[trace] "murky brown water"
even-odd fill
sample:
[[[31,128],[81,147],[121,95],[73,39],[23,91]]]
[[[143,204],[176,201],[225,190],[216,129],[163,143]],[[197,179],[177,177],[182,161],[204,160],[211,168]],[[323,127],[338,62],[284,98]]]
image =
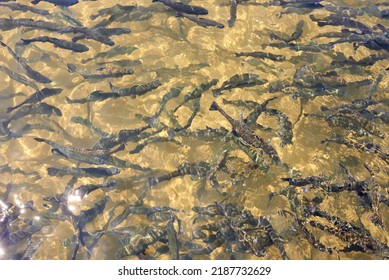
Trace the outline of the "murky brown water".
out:
[[[350,139],[372,141],[388,153],[388,135],[384,139],[374,136],[357,137],[344,129],[330,127],[324,119],[300,115],[321,113],[320,106],[334,107],[368,96],[371,86],[345,87],[347,94],[339,96],[329,95],[310,98],[292,98],[292,94],[279,91],[270,94],[268,87],[270,83],[280,80],[293,81],[296,70],[307,64],[315,66],[319,72],[325,69],[334,70],[349,83],[367,79],[374,80],[381,71],[388,67],[388,59],[377,61],[373,66],[359,67],[331,67],[330,64],[339,53],[358,60],[373,54],[386,54],[386,50],[374,51],[362,46],[355,51],[351,43],[336,44],[332,52],[306,52],[265,46],[278,41],[269,39],[269,32],[292,34],[299,20],[305,21],[302,36],[295,41],[299,44],[326,43],[336,40],[329,38],[312,38],[321,33],[339,31],[342,27],[330,26],[319,27],[307,14],[279,14],[286,10],[280,6],[254,5],[265,1],[254,1],[238,5],[237,20],[233,27],[229,28],[226,21],[230,16],[229,1],[192,1],[191,4],[206,7],[209,12],[207,17],[225,24],[225,29],[201,27],[186,19],[177,19],[174,13],[160,3],[140,1],[84,1],[65,10],[43,1],[34,7],[51,11],[51,19],[29,12],[23,13],[0,6],[1,18],[25,18],[55,22],[67,25],[73,24],[58,18],[58,12],[70,16],[89,28],[108,17],[90,18],[100,10],[115,5],[138,5],[145,8],[140,14],[149,15],[147,19],[122,22],[114,21],[106,27],[130,28],[132,33],[110,37],[117,45],[137,48],[110,58],[98,58],[85,63],[80,62],[114,48],[88,39],[77,41],[88,46],[89,52],[77,53],[57,48],[48,43],[33,43],[27,46],[21,45],[19,40],[48,35],[53,37],[70,40],[73,34],[61,34],[22,27],[1,32],[2,41],[26,60],[31,67],[53,81],[45,87],[62,88],[62,92],[43,101],[60,109],[63,116],[34,115],[12,121],[9,125],[10,131],[18,131],[27,124],[43,124],[46,129],[31,129],[18,137],[9,137],[3,134],[0,146],[0,193],[6,192],[7,186],[12,186],[8,198],[2,200],[18,205],[33,200],[35,211],[26,209],[6,227],[0,243],[0,258],[9,259],[18,251],[23,251],[29,241],[37,242],[44,238],[32,259],[70,259],[76,245],[64,246],[60,242],[78,232],[71,219],[63,221],[48,217],[47,213],[60,214],[63,210],[51,211],[43,198],[63,193],[72,176],[57,177],[48,175],[47,167],[90,167],[94,166],[53,154],[49,145],[33,140],[37,137],[50,140],[61,145],[91,148],[101,137],[85,126],[72,122],[72,118],[78,116],[89,119],[94,126],[107,133],[117,133],[123,129],[134,129],[147,125],[135,115],[152,116],[160,107],[162,97],[173,87],[184,87],[180,95],[168,101],[158,120],[167,126],[154,136],[164,137],[166,141],[151,143],[137,154],[129,154],[141,141],[129,141],[123,150],[113,154],[119,158],[152,170],[143,172],[129,168],[120,168],[120,173],[111,177],[119,182],[115,188],[108,190],[97,190],[80,200],[68,198],[68,209],[75,216],[90,208],[105,196],[110,196],[105,210],[84,227],[85,232],[100,231],[112,216],[117,217],[128,204],[134,203],[144,194],[143,206],[168,206],[183,211],[175,213],[182,222],[182,234],[178,235],[180,254],[187,255],[192,250],[188,244],[197,225],[215,222],[219,217],[199,216],[191,209],[195,206],[205,206],[220,202],[241,205],[256,217],[267,217],[281,238],[289,259],[380,259],[380,252],[359,250],[343,250],[350,244],[329,233],[310,226],[312,234],[328,248],[334,248],[334,253],[322,252],[311,245],[291,217],[279,215],[279,209],[294,209],[286,195],[268,196],[288,186],[280,178],[318,176],[339,184],[347,179],[338,164],[344,165],[355,180],[373,181],[363,163],[368,163],[375,173],[381,199],[388,199],[388,165],[375,154],[362,152],[334,143],[321,144],[321,140],[339,134]],[[279,110],[288,117],[293,126],[293,144],[282,146],[276,117],[262,114],[257,122],[273,131],[255,130],[261,137],[275,148],[282,162],[288,165],[288,169],[274,165],[267,157],[270,167],[267,172],[255,168],[246,154],[230,141],[223,141],[223,138],[205,139],[177,134],[173,141],[169,137],[172,129],[186,124],[192,113],[194,101],[190,101],[173,113],[186,94],[199,85],[215,79],[220,80],[215,89],[234,74],[254,73],[269,81],[262,85],[225,91],[216,99],[210,90],[204,92],[200,100],[200,109],[187,131],[224,127],[231,132],[231,124],[219,113],[208,109],[214,100],[236,120],[249,116],[250,109],[222,103],[224,99],[229,101],[249,100],[261,103],[273,96],[278,96],[267,107]],[[379,203],[384,225],[384,230],[371,222],[372,209],[355,191],[334,193],[316,189],[296,187],[298,200],[321,198],[320,209],[367,230],[374,239],[389,245],[389,209],[386,203]],[[85,98],[95,90],[110,92],[109,82],[119,89],[158,80],[163,84],[156,89],[136,98],[125,97],[81,104],[68,104],[64,98],[76,99]],[[141,60],[141,64],[130,67],[135,73],[118,78],[84,79],[79,73],[68,73],[67,64],[71,63],[87,73],[101,67],[98,63],[124,59]],[[203,178],[193,178],[189,175],[176,177],[158,184],[150,189],[146,188],[149,176],[157,177],[175,171],[181,164],[205,161],[215,168],[220,188],[213,187],[208,175]],[[6,108],[17,105],[36,91],[0,73],[0,120],[7,121],[13,113],[6,113]],[[125,238],[112,232],[115,227],[110,226],[89,252],[81,245],[77,252],[76,259],[112,259],[122,246],[120,239]],[[257,256],[239,248],[237,239],[226,242],[211,253],[191,257],[203,259],[281,259],[280,253],[274,245],[267,247],[265,256]],[[15,244],[6,243],[6,232],[18,232],[37,217],[48,222],[45,226]],[[157,250],[169,243],[163,238],[146,249],[141,255],[126,256],[131,259],[145,258],[172,259],[172,253],[157,254]],[[154,222],[141,215],[131,214],[117,227],[150,225],[163,228],[168,221]],[[235,52],[248,52],[261,51],[286,56],[284,61],[235,56]],[[0,50],[0,64],[20,73],[16,61],[3,46]],[[374,96],[377,101],[388,99],[389,76],[385,76],[380,82]],[[389,21],[366,14],[356,18],[371,28],[378,22],[389,29]],[[372,1],[327,1],[335,5],[341,5],[355,8],[364,7]],[[87,184],[103,184],[108,178],[78,178],[74,188]],[[225,165],[235,176],[229,175],[216,168],[226,151],[228,155]],[[331,14],[322,8],[310,12],[318,18]],[[388,133],[388,123],[373,120],[380,130]],[[388,111],[387,102],[371,106]],[[208,244],[201,239],[192,241],[203,247]],[[21,4],[30,5],[29,1],[16,1]],[[21,92],[26,96],[9,96]],[[121,67],[108,64],[104,67]],[[40,89],[45,86],[37,83]]]

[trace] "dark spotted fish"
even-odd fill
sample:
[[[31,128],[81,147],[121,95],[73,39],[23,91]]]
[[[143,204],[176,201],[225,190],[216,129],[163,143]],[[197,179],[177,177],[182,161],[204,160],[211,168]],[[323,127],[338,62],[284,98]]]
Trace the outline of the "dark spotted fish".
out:
[[[213,20],[200,17],[197,17],[189,14],[183,13],[177,13],[176,17],[183,17],[189,19],[189,20],[194,22],[198,25],[206,28],[209,27],[215,27],[220,29],[224,28],[224,25],[221,23]]]
[[[267,80],[260,80],[258,75],[256,74],[249,73],[245,73],[241,75],[237,74],[233,76],[222,84],[222,86],[218,89],[213,90],[213,94],[215,98],[216,97],[220,95],[222,91],[229,90],[236,88],[253,87],[251,86],[261,85],[267,83]]]
[[[371,217],[371,221],[382,229],[385,229],[383,219],[380,208],[380,191],[381,187],[379,185],[376,181],[376,179],[375,175],[373,171],[369,165],[365,163],[364,165],[365,167],[368,171],[369,172],[372,179],[372,184],[371,182],[372,187],[369,193],[369,197],[370,199],[373,212],[373,216]]]
[[[257,135],[243,122],[235,120],[231,117],[215,102],[213,102],[209,110],[213,111],[216,110],[220,112],[230,123],[232,126],[233,131],[237,136],[242,138],[245,142],[251,145],[256,148],[260,148],[264,150],[264,151],[276,164],[280,164],[281,162],[275,149],[269,144],[265,142],[262,138]]]
[[[37,91],[39,91],[39,89],[37,85],[36,84],[20,74],[11,70],[5,66],[1,65],[0,66],[0,71],[4,72],[6,74],[12,79],[16,81],[32,88]]]
[[[283,55],[279,55],[263,52],[257,51],[255,52],[242,52],[236,53],[234,54],[238,57],[244,56],[248,56],[256,58],[265,59],[269,59],[275,61],[281,61],[285,60],[286,57]]]
[[[282,112],[278,110],[274,109],[266,109],[265,113],[268,115],[276,116],[278,121],[280,125],[280,128],[278,133],[281,139],[281,147],[283,147],[286,145],[292,144],[293,133],[293,129],[292,124],[289,120],[288,116]]]
[[[197,163],[188,163],[180,165],[177,170],[165,175],[156,178],[154,177],[149,177],[148,180],[148,186],[152,187],[163,181],[166,181],[179,176],[192,175],[200,178],[204,177],[209,173],[210,169],[210,165],[205,162],[201,161]]]
[[[57,6],[61,6],[68,7],[78,4],[80,2],[77,0],[34,0],[30,2],[35,5],[42,1],[45,2],[47,2],[53,4]]]
[[[276,34],[272,32],[271,31],[270,37],[271,39],[275,39],[283,41],[286,43],[291,43],[289,42],[295,41],[299,38],[300,38],[303,32],[303,28],[305,24],[306,23],[302,20],[301,20],[297,23],[295,31],[293,33],[290,37],[282,36]]]
[[[130,75],[134,73],[135,72],[131,69],[97,69],[96,71],[87,73],[87,72],[82,70],[78,70],[74,64],[67,64],[68,70],[71,73],[75,72],[79,74],[85,79],[98,79],[113,78],[117,78],[122,77],[126,75]]]
[[[125,245],[116,252],[115,257],[116,259],[120,259],[126,256],[137,255],[141,254],[144,251],[151,245],[155,243],[162,238],[165,237],[167,233],[166,229],[156,228],[155,228],[150,231],[144,235],[138,234],[137,234],[133,236],[128,239]]]
[[[34,70],[27,64],[25,60],[17,55],[11,48],[7,46],[4,42],[0,41],[0,45],[6,48],[8,51],[13,57],[17,62],[20,70],[21,71],[29,77],[34,80],[41,83],[51,83],[51,80],[38,72]]]
[[[264,227],[273,242],[279,251],[280,251],[281,255],[284,260],[288,260],[289,258],[287,255],[280,237],[278,235],[271,224],[267,218],[261,216],[258,221],[259,225]]]
[[[168,245],[170,254],[171,254],[173,260],[178,260],[180,259],[179,248],[179,243],[177,235],[177,233],[174,227],[174,223],[175,219],[174,219],[173,215],[170,216],[172,216],[170,220],[169,220],[166,228],[167,232]]]
[[[89,50],[89,49],[86,45],[78,43],[74,43],[74,42],[47,36],[40,36],[42,37],[38,37],[31,39],[21,39],[24,44],[27,45],[34,42],[39,42],[46,43],[46,42],[50,43],[59,48],[70,50],[76,52],[84,52]]]
[[[205,9],[205,8],[197,6],[193,6],[185,4],[180,2],[176,2],[168,0],[154,0],[151,2],[160,2],[178,12],[180,12],[188,14],[202,15],[206,15],[208,14],[208,10]]]
[[[99,214],[103,213],[104,210],[106,205],[109,200],[109,196],[105,196],[104,198],[97,202],[95,204],[93,207],[87,210],[81,211],[81,212],[75,219],[76,224],[79,229],[83,229],[87,223],[89,223],[95,219]]]
[[[54,176],[61,177],[66,176],[85,177],[89,177],[100,178],[109,177],[120,173],[120,170],[116,168],[77,168],[73,167],[59,168],[49,167],[48,169],[47,167],[48,175],[50,176]]]
[[[232,28],[235,23],[237,15],[237,11],[238,1],[236,0],[231,0],[230,13],[230,17],[227,21],[229,27]]]
[[[72,191],[73,194],[80,197],[81,199],[85,196],[98,189],[105,189],[109,190],[114,188],[115,187],[117,183],[116,180],[115,180],[111,179],[113,180],[108,180],[106,183],[98,185],[96,184],[92,184],[82,185]]]
[[[58,88],[45,88],[39,91],[38,91],[31,95],[22,102],[15,106],[7,108],[6,112],[9,113],[18,108],[26,104],[34,104],[39,102],[48,97],[56,95],[61,93],[62,91],[62,89]]]

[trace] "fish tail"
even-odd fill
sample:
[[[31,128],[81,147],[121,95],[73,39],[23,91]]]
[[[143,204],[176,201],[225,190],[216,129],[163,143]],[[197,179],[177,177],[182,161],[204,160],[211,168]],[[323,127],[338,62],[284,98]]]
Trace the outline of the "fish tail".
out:
[[[45,139],[36,137],[33,139],[39,142],[45,142]]]
[[[33,0],[31,3],[34,5],[38,4],[41,0]]]
[[[13,107],[9,107],[6,109],[6,113],[10,113],[21,106],[20,104],[18,105]]]
[[[33,40],[25,39],[21,39],[21,40],[25,46],[26,45],[27,45],[33,42]]]
[[[47,168],[48,174],[48,175],[53,176],[55,176],[58,172],[59,171],[55,168]]]
[[[69,99],[71,98],[65,97],[66,100],[68,104],[70,104],[74,103],[73,100]]]
[[[209,109],[211,111],[213,111],[218,110],[219,106],[218,105],[215,101],[213,101]]]
[[[76,66],[73,64],[70,63],[68,64],[67,65],[68,72],[72,73],[76,72]]]

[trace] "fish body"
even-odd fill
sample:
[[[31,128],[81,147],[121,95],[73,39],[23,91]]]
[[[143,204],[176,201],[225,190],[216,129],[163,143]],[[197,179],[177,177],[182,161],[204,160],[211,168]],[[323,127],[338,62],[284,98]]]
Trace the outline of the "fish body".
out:
[[[202,15],[206,15],[208,14],[208,10],[202,7],[197,6],[193,6],[185,4],[180,2],[176,2],[168,0],[154,0],[151,2],[160,2],[178,12],[182,12],[188,14]]]
[[[252,131],[245,123],[235,120],[231,117],[214,101],[211,105],[210,110],[217,110],[229,121],[232,126],[233,131],[237,136],[242,138],[245,142],[251,145],[256,148],[260,148],[264,150],[275,163],[278,164],[281,162],[275,149]]]
[[[233,0],[231,1],[230,12],[230,17],[227,21],[229,27],[232,28],[235,23],[237,15],[237,10],[238,2],[237,0]]]
[[[80,2],[77,0],[34,0],[30,2],[35,5],[42,1],[45,2],[47,2],[53,4],[57,6],[62,6],[69,7],[77,4]]]
[[[238,57],[243,56],[247,56],[264,59],[266,58],[275,61],[281,61],[285,60],[286,57],[283,55],[276,55],[271,53],[267,53],[258,51],[256,52],[242,52],[236,53],[234,54]]]
[[[43,142],[49,145],[53,148],[52,152],[55,154],[62,156],[66,158],[88,163],[98,165],[106,164],[108,159],[110,159],[108,157],[102,158],[101,156],[89,155],[78,152],[70,147],[67,147],[50,140],[37,137],[33,139],[39,142]],[[62,174],[61,171],[60,174]]]
[[[0,45],[6,48],[8,51],[14,58],[16,60],[21,71],[27,75],[27,76],[36,81],[42,83],[51,83],[51,80],[38,72],[32,69],[25,61],[25,60],[20,57],[9,47],[4,43],[0,40]]]
[[[115,258],[118,259],[125,257],[125,256],[136,255],[140,254],[147,249],[148,246],[153,244],[155,243],[166,235],[166,229],[154,228],[156,229],[153,229],[149,232],[144,235],[137,234],[129,238],[126,245],[122,247],[124,248],[119,249],[115,255]]]
[[[224,28],[224,25],[221,23],[213,20],[200,17],[196,17],[196,16],[184,13],[177,13],[177,17],[184,17],[194,22],[198,25],[206,28],[209,27],[215,27],[220,29]]]
[[[49,167],[48,169],[47,167],[48,175],[53,176],[61,177],[65,176],[86,177],[102,178],[112,176],[120,173],[120,170],[116,168],[79,168],[71,167],[61,168],[57,168]]]
[[[39,102],[48,97],[56,95],[61,93],[62,91],[62,89],[58,88],[45,88],[41,90],[36,92],[27,98],[27,99],[15,106],[7,108],[6,112],[9,113],[18,108],[26,104],[34,104]]]
[[[25,45],[27,45],[33,42],[44,42],[42,43],[48,42],[52,44],[57,47],[64,49],[71,50],[75,52],[84,52],[89,50],[89,49],[86,45],[72,42],[73,41],[68,41],[47,36],[40,36],[42,37],[38,37],[31,39],[21,39]]]
[[[241,75],[237,74],[233,76],[222,84],[222,86],[218,89],[213,90],[213,94],[215,98],[216,97],[221,94],[222,91],[229,90],[239,87],[242,88],[247,87],[251,87],[257,85],[261,85],[267,83],[267,80],[260,80],[258,75],[256,74],[249,73],[245,73]]]
[[[117,183],[116,180],[109,180],[104,184],[100,185],[92,184],[83,185],[75,189],[74,189],[73,193],[78,196],[82,199],[85,196],[98,189],[111,189],[115,187]]]
[[[79,229],[83,229],[86,224],[94,220],[99,214],[103,213],[104,210],[106,205],[109,200],[109,196],[105,196],[104,198],[99,201],[91,208],[87,210],[81,211],[81,213],[75,219],[77,226]]]
[[[22,118],[29,115],[45,115],[52,116],[50,115],[62,116],[62,113],[60,109],[51,105],[41,102],[41,103],[24,106],[23,106],[16,111],[7,121],[3,122],[3,127],[8,127],[8,124],[12,121]]]

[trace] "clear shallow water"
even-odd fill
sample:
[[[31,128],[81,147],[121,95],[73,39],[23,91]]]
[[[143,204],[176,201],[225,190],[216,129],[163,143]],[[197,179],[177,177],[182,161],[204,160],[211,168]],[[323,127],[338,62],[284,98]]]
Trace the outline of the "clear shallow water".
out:
[[[182,220],[182,233],[178,235],[181,256],[190,254],[194,249],[187,243],[193,239],[193,230],[199,225],[223,221],[223,217],[199,216],[192,208],[197,205],[203,207],[219,202],[223,204],[234,203],[250,211],[255,218],[267,217],[280,237],[290,259],[381,259],[380,252],[342,251],[350,244],[328,232],[306,225],[312,234],[327,247],[340,252],[322,252],[311,245],[292,217],[278,214],[281,209],[294,211],[293,201],[284,195],[268,196],[274,192],[279,192],[288,185],[280,178],[317,176],[325,178],[330,182],[340,184],[348,179],[338,166],[341,162],[357,181],[372,180],[363,164],[368,163],[374,170],[382,200],[387,198],[388,165],[375,154],[362,152],[335,143],[323,144],[319,141],[338,134],[349,139],[374,142],[387,152],[388,140],[373,136],[359,137],[342,128],[333,128],[323,119],[301,115],[321,113],[320,106],[334,107],[368,96],[371,86],[338,88],[345,91],[345,95],[328,95],[309,98],[294,98],[286,90],[271,93],[268,88],[270,83],[281,80],[292,82],[296,71],[306,64],[315,66],[319,74],[334,70],[348,83],[374,78],[389,65],[387,58],[365,67],[331,67],[333,59],[352,56],[356,60],[375,54],[386,54],[386,50],[374,51],[362,46],[355,51],[351,43],[338,44],[330,51],[310,52],[265,46],[278,41],[269,39],[270,32],[292,34],[299,20],[304,20],[303,34],[295,42],[303,45],[312,42],[327,43],[337,39],[313,37],[324,32],[340,31],[341,27],[327,26],[320,27],[310,19],[309,14],[279,14],[286,10],[282,7],[242,4],[238,6],[237,19],[233,27],[228,29],[226,21],[230,16],[228,1],[196,1],[191,4],[206,7],[209,12],[207,17],[225,24],[225,29],[205,28],[185,19],[178,20],[174,13],[161,4],[148,1],[103,1],[84,1],[66,11],[47,3],[40,3],[35,8],[46,9],[55,16],[49,19],[31,12],[23,13],[0,6],[2,18],[26,18],[56,22],[67,25],[73,24],[57,18],[54,13],[62,13],[70,16],[89,28],[108,17],[90,18],[100,10],[117,4],[145,6],[142,15],[150,14],[148,19],[121,22],[113,21],[108,27],[130,28],[132,33],[111,37],[116,46],[108,46],[92,40],[78,41],[88,46],[89,51],[80,53],[59,49],[48,43],[33,43],[27,46],[21,45],[19,40],[47,35],[69,40],[74,36],[22,27],[1,32],[3,42],[25,59],[31,67],[52,80],[49,85],[37,84],[41,90],[44,86],[64,89],[61,93],[43,100],[61,110],[62,116],[29,116],[12,121],[9,125],[10,131],[17,131],[27,124],[42,124],[47,128],[31,130],[16,138],[8,139],[5,135],[0,146],[1,183],[0,192],[5,193],[8,185],[12,187],[6,201],[16,205],[33,200],[35,211],[27,210],[11,222],[7,232],[18,232],[37,216],[46,221],[46,225],[30,236],[35,243],[44,238],[33,259],[70,259],[76,245],[64,247],[60,242],[78,232],[73,221],[48,218],[47,213],[63,214],[63,208],[56,211],[48,209],[43,198],[63,193],[72,176],[57,177],[48,175],[47,167],[90,167],[94,166],[52,154],[50,145],[33,140],[37,137],[51,140],[61,145],[91,148],[101,137],[88,128],[71,121],[73,117],[81,116],[90,120],[94,126],[107,133],[117,133],[123,129],[134,129],[148,125],[135,115],[151,116],[159,109],[163,96],[173,87],[184,87],[179,96],[168,101],[158,120],[167,126],[155,135],[170,140],[149,144],[138,154],[129,154],[141,141],[130,141],[114,156],[152,170],[143,172],[128,168],[120,168],[120,173],[111,177],[117,181],[117,186],[110,190],[97,190],[82,199],[68,200],[68,209],[76,217],[107,195],[109,200],[103,212],[85,226],[81,231],[90,232],[101,230],[111,217],[117,217],[128,204],[135,203],[144,194],[143,207],[165,206],[182,210],[176,213],[178,219]],[[262,85],[225,91],[216,99],[210,89],[202,94],[199,111],[187,131],[194,132],[200,129],[224,127],[231,132],[231,125],[218,111],[208,111],[212,101],[217,101],[224,110],[236,120],[247,117],[250,109],[223,103],[223,99],[230,101],[249,100],[261,103],[273,96],[278,96],[267,107],[279,110],[287,116],[293,127],[292,144],[281,146],[277,118],[263,113],[256,122],[273,130],[269,132],[255,128],[256,133],[275,148],[282,162],[290,166],[286,168],[277,166],[265,155],[270,167],[268,171],[258,170],[240,148],[222,137],[207,139],[176,134],[172,141],[172,129],[186,124],[194,109],[193,100],[173,112],[187,94],[197,86],[215,79],[219,80],[215,90],[234,74],[252,73],[269,82]],[[296,213],[300,219],[325,221],[315,218],[304,218],[302,211],[316,196],[322,200],[315,206],[332,215],[366,229],[370,235],[384,244],[388,243],[388,206],[381,201],[380,209],[384,224],[384,230],[371,222],[372,208],[355,192],[328,193],[323,190],[297,187],[295,197],[303,203]],[[77,259],[113,259],[122,245],[120,241],[123,237],[112,232],[117,227],[146,225],[164,228],[169,221],[149,221],[145,215],[132,214],[116,227],[110,225],[89,253],[81,243],[76,255]],[[68,104],[65,97],[72,99],[86,98],[93,90],[110,91],[109,82],[120,89],[157,80],[163,85],[137,98],[125,97],[81,104]],[[79,73],[69,73],[67,64],[71,63],[86,73],[91,73],[110,60],[141,59],[141,64],[130,67],[135,73],[118,78],[84,79]],[[181,164],[205,161],[214,167],[220,188],[213,187],[209,174],[203,178],[193,178],[189,175],[176,177],[146,189],[150,176],[156,177],[175,171]],[[203,259],[255,258],[280,259],[281,254],[275,245],[267,246],[265,256],[258,256],[238,247],[241,242],[232,238],[211,253],[191,256]],[[9,96],[15,93],[33,94],[35,90],[11,79],[0,71],[2,100],[0,107],[0,117],[4,122],[12,116],[5,109],[24,101],[25,96]],[[131,259],[146,258],[169,259],[173,257],[171,250],[159,255],[157,249],[170,244],[162,237],[140,255],[126,256]],[[2,259],[12,258],[15,251],[22,251],[28,243],[29,236],[14,244],[7,244],[3,235]],[[286,56],[284,61],[235,56],[235,52],[248,52],[261,51]],[[81,62],[118,46],[137,48],[109,58],[98,58],[85,63]],[[19,73],[17,64],[6,48],[0,48],[1,64]],[[388,99],[388,75],[379,84],[374,96],[375,101]],[[365,13],[356,19],[371,27],[379,22],[388,28],[388,21]],[[102,184],[109,179],[84,177],[77,180],[74,188],[87,184]],[[367,1],[327,2],[357,8],[367,6]],[[225,150],[229,152],[225,163],[228,174],[217,168]],[[310,12],[317,17],[325,17],[331,13],[323,9],[317,9]],[[387,133],[387,123],[377,120],[372,120],[379,129]],[[201,247],[208,245],[203,237],[191,241]],[[387,110],[387,102],[368,107]],[[107,64],[106,68],[112,70],[123,67]],[[209,239],[216,235],[217,230],[207,232]],[[17,2],[31,6],[28,1]],[[145,131],[155,131],[155,126]]]

